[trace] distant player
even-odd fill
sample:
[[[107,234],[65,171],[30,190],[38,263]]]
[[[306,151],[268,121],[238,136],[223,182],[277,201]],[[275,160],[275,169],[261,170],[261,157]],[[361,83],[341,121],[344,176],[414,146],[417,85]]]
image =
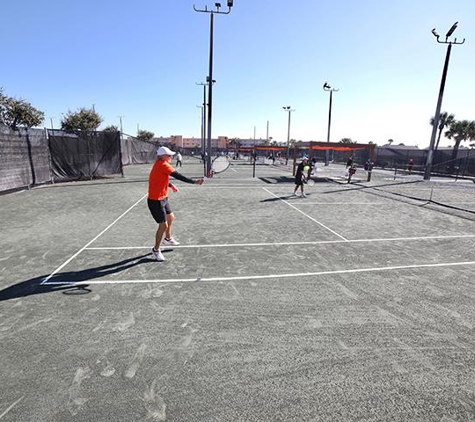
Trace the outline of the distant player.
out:
[[[303,157],[302,161],[298,166],[296,171],[295,180],[295,188],[293,194],[295,196],[299,196],[297,195],[297,191],[300,187],[301,195],[302,199],[307,197],[305,193],[304,192],[304,183],[306,179],[306,174],[309,170],[308,159],[305,155],[305,157]]]
[[[182,156],[180,152],[177,152],[176,155],[176,167],[182,167]]]

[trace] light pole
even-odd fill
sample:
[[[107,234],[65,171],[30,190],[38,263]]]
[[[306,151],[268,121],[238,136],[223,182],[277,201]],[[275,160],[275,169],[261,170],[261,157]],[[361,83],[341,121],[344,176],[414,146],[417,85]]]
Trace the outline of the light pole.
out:
[[[210,15],[210,35],[209,58],[209,73],[207,77],[207,81],[209,86],[208,93],[208,110],[207,143],[207,147],[208,153],[206,162],[206,166],[207,174],[211,173],[211,140],[212,118],[212,89],[213,83],[208,83],[213,80],[213,40],[214,18],[214,14],[229,14],[233,5],[233,0],[227,0],[228,11],[224,12],[220,11],[221,3],[215,3],[216,10],[208,10],[207,6],[205,6],[205,9],[197,9],[193,4],[193,7],[196,12],[209,13]]]
[[[203,157],[205,157],[205,151],[207,150],[205,141],[206,137],[206,110],[208,105],[206,102],[206,87],[211,84],[209,82],[209,77],[206,77],[206,82],[195,82],[196,86],[197,85],[203,86],[203,108],[202,121],[203,119],[202,126],[202,151],[204,166],[204,174],[206,177],[207,171],[207,160]],[[216,84],[216,80],[212,80],[212,85]],[[211,152],[209,148],[208,156],[211,156]]]
[[[328,147],[326,151],[325,158],[325,166],[329,165],[329,152],[330,136],[331,124],[332,102],[332,96],[333,92],[337,92],[339,89],[332,88],[326,81],[323,86],[323,89],[330,92],[329,109],[328,127],[327,134],[327,141]]]
[[[122,141],[123,135],[123,129],[122,118],[126,116],[119,115],[118,118],[119,116],[120,128],[120,138]]]
[[[444,44],[448,44],[447,52],[443,70],[441,82],[436,110],[434,118],[430,143],[424,174],[424,180],[430,180],[432,163],[433,157],[433,153],[437,129],[439,125],[440,113],[448,68],[452,44],[458,45],[465,43],[465,37],[461,42],[457,42],[456,38],[452,41],[448,41],[448,39],[453,33],[457,27],[458,22],[455,22],[447,33],[444,41],[440,41],[439,36],[435,28],[432,30],[432,34],[436,37],[438,43]]]
[[[203,105],[199,106],[196,106],[196,107],[201,109],[201,136],[200,134],[201,140],[201,152],[204,152],[204,136],[205,138],[204,131],[204,110],[205,106]]]
[[[195,82],[196,85],[200,85],[203,86],[203,101],[202,105],[203,109],[202,116],[202,126],[201,124],[202,132],[202,140],[201,151],[204,163],[205,173],[205,177],[206,175],[206,161],[204,157],[205,157],[206,146],[205,142],[206,136],[206,105],[207,107],[206,100],[206,90],[207,82]]]
[[[282,107],[287,113],[288,111],[288,123],[287,138],[287,142],[286,161],[286,166],[288,163],[289,158],[290,140],[290,131],[291,117],[291,113],[296,110],[292,109],[291,110],[291,106],[284,106]]]

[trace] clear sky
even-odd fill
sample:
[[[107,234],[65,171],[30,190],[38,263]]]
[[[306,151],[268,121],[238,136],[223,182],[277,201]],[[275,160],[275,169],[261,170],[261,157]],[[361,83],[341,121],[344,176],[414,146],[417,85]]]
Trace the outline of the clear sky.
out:
[[[428,146],[431,134],[430,117],[434,116],[447,46],[437,43],[431,32],[433,27],[443,36],[456,20],[459,24],[454,36],[459,40],[466,38],[465,45],[453,46],[442,108],[460,119],[475,120],[475,0],[470,0],[351,0],[235,0],[230,15],[215,15],[214,24],[213,113],[212,136],[251,138],[265,138],[269,121],[269,136],[283,143],[287,138],[287,114],[281,106],[292,106],[291,138],[304,141],[326,141],[330,95],[321,88],[325,81],[340,91],[333,93],[331,140],[338,141],[345,137],[360,142],[372,141],[382,146],[391,138],[397,144]],[[199,137],[203,88],[195,83],[204,81],[208,72],[210,14],[194,12],[193,7],[213,9],[215,1],[199,0],[41,0],[4,1],[0,7],[0,47],[1,51],[0,84],[7,95],[27,100],[45,113],[45,125],[58,127],[62,113],[93,105],[104,120],[102,127],[118,124],[122,115],[124,133],[136,134],[137,127],[154,132],[156,136],[178,135]],[[443,140],[440,145],[453,145],[449,140]],[[227,10],[226,0],[221,0],[223,10]]]

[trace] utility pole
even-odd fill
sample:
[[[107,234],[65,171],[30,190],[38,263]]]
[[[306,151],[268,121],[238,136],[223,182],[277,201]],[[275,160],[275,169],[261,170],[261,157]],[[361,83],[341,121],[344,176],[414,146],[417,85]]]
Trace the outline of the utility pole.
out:
[[[457,45],[463,44],[465,41],[465,37],[461,42],[457,42],[457,38],[453,41],[448,41],[448,39],[453,33],[457,27],[458,23],[456,21],[449,30],[446,35],[445,41],[440,41],[440,37],[435,28],[432,30],[432,34],[436,37],[438,43],[444,44],[448,44],[446,56],[443,70],[438,99],[434,119],[430,143],[424,174],[424,180],[430,180],[433,157],[434,146],[435,142],[437,129],[439,125],[440,113],[447,74],[451,52],[452,44]]]

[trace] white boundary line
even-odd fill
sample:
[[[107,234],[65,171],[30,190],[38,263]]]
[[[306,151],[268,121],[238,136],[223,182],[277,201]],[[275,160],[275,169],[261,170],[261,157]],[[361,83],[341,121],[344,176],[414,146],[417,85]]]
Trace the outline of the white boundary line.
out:
[[[73,281],[66,281],[48,282],[43,284],[50,285],[63,285],[68,284],[76,286],[84,285],[115,284],[142,283],[178,283],[201,282],[233,281],[246,280],[253,280],[279,278],[289,278],[330,275],[359,273],[385,271],[442,267],[461,266],[475,265],[475,261],[470,261],[466,262],[447,263],[425,264],[417,264],[402,266],[379,267],[369,268],[325,271],[301,273],[261,275],[249,276],[215,277],[205,277],[174,279],[130,280],[106,280],[84,281],[77,282]]]
[[[274,246],[310,245],[329,244],[354,243],[388,242],[398,241],[439,240],[450,239],[475,238],[475,235],[450,235],[448,236],[438,236],[416,237],[392,238],[366,239],[344,240],[313,241],[295,242],[256,243],[217,244],[191,245],[185,245],[173,246],[172,249],[193,248],[205,248],[240,247],[238,248],[247,247]],[[144,249],[150,249],[150,245],[146,246],[102,247],[89,247],[83,248],[89,250],[121,250]]]
[[[89,242],[66,261],[55,270],[41,282],[41,285],[46,284],[46,282],[63,268],[83,251],[103,234],[132,209],[137,205],[145,198],[147,197],[147,194],[142,197],[134,204],[122,214],[108,226]]]
[[[277,198],[297,211],[308,218],[321,226],[345,241],[349,241],[347,239],[331,229],[326,226],[322,223],[313,218],[307,214],[306,214],[296,207],[287,201],[278,196],[270,191],[266,188],[261,188],[270,194]]]
[[[0,419],[1,419],[22,400],[23,400],[24,396],[22,396],[8,407],[1,415],[0,413]]]

